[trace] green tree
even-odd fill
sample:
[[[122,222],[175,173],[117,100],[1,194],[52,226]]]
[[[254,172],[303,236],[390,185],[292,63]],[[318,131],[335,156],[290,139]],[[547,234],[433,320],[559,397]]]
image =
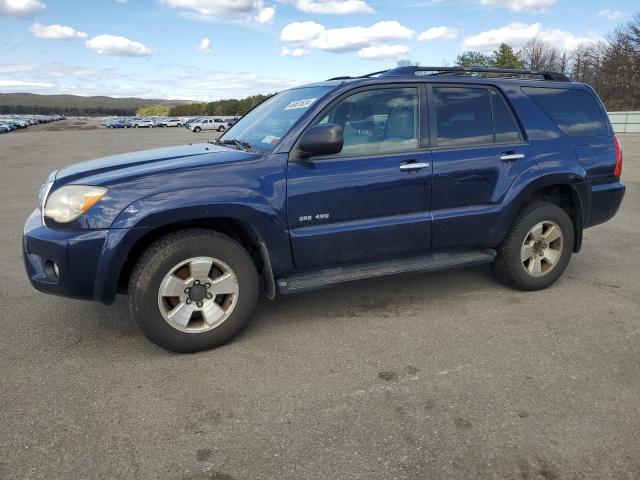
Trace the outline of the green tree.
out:
[[[493,66],[493,62],[491,57],[480,52],[474,51],[467,51],[458,55],[455,61],[455,65],[458,66],[467,68],[472,67],[489,67]]]
[[[515,52],[511,46],[505,43],[502,43],[497,50],[494,51],[491,59],[492,67],[497,68],[501,68],[520,69],[524,67],[524,63],[519,54]]]
[[[146,105],[137,109],[136,116],[168,116],[170,110],[168,106],[164,105]]]

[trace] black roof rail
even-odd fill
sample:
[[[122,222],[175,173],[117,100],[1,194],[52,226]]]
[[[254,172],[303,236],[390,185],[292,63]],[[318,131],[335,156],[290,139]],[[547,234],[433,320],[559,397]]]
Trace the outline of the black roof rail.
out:
[[[434,72],[433,75],[463,73],[482,73],[505,74],[516,76],[521,76],[525,75],[532,76],[540,76],[545,80],[551,81],[570,82],[571,80],[562,73],[549,71],[536,71],[520,69],[493,68],[485,67],[432,67],[410,66],[405,66],[392,69],[385,72],[381,72],[381,76],[412,76],[419,72]]]
[[[383,74],[389,71],[390,70],[381,70],[383,71],[378,71],[363,75],[354,77],[352,76],[340,76],[327,79],[326,81],[340,80],[344,80],[362,78],[369,78],[374,76]]]

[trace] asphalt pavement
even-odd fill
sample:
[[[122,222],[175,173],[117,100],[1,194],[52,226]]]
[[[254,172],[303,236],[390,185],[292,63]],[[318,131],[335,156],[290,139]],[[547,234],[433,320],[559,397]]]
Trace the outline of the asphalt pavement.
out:
[[[216,350],[190,355],[169,354],[150,343],[130,319],[124,296],[110,306],[50,296],[32,290],[24,271],[21,249],[22,226],[36,203],[37,189],[51,170],[103,155],[212,139],[211,133],[194,134],[182,128],[109,130],[94,122],[66,120],[0,136],[0,456],[0,478],[5,479],[381,479],[640,479],[640,135],[620,135],[625,157],[623,180],[629,188],[620,212],[611,222],[586,231],[582,252],[574,256],[563,278],[549,290],[531,293],[517,292],[495,281],[488,266],[370,280],[270,301],[261,299],[253,322],[237,340]]]

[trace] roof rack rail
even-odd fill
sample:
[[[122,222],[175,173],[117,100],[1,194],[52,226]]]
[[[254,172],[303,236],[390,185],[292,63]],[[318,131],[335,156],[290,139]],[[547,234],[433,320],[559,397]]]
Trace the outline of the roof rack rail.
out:
[[[532,76],[541,76],[544,80],[551,81],[570,82],[571,80],[565,75],[559,72],[547,71],[537,71],[518,69],[495,68],[481,67],[433,67],[407,66],[392,69],[385,72],[381,72],[381,76],[407,76],[414,75],[418,72],[435,72],[431,75],[463,73],[482,73],[509,74],[515,76],[521,76],[525,75]]]
[[[362,78],[369,78],[374,76],[383,74],[389,71],[390,70],[380,70],[382,71],[378,71],[363,75],[359,76],[340,76],[327,79],[326,81],[340,80],[344,80]]]

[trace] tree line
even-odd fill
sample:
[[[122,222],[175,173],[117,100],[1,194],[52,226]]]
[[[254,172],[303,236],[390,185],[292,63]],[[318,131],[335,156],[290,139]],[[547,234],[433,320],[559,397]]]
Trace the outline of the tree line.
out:
[[[634,15],[632,20],[618,27],[601,42],[579,45],[571,51],[563,51],[554,45],[535,38],[524,45],[521,50],[516,51],[509,45],[504,43],[490,55],[472,51],[462,52],[455,61],[456,65],[466,67],[477,66],[500,68],[524,68],[532,70],[547,70],[563,73],[574,81],[587,83],[595,89],[609,111],[624,110],[640,110],[640,12]]]
[[[73,106],[65,107],[55,107],[40,105],[0,105],[0,114],[13,114],[36,115],[40,114],[44,115],[51,114],[56,114],[68,116],[96,116],[100,115],[117,116],[129,116],[135,114],[135,108],[119,108],[97,107],[77,107]]]
[[[179,105],[171,107],[169,111],[169,116],[213,116],[217,115],[224,116],[240,116],[245,114],[255,106],[272,96],[274,94],[263,95],[259,94],[240,99],[225,99],[204,103],[198,103]]]

